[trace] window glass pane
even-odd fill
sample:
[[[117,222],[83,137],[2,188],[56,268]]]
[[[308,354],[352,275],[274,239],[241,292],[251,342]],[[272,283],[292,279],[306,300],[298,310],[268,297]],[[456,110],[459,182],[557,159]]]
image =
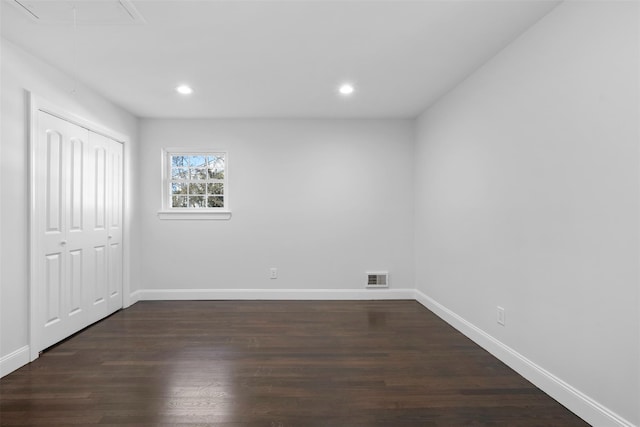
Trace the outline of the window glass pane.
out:
[[[188,179],[189,175],[189,170],[186,168],[172,168],[171,173],[172,174],[171,179],[179,179],[184,180]]]
[[[221,196],[209,196],[208,198],[207,207],[224,207],[224,198]]]
[[[220,179],[220,180],[224,179],[224,170],[214,169],[209,169],[208,173],[209,177],[209,179]]]
[[[209,179],[224,179],[225,163],[224,156],[210,156],[208,160]]]
[[[205,194],[206,184],[189,184],[189,194]]]
[[[213,168],[224,169],[224,156],[222,155],[217,156],[213,155],[209,156],[208,155],[207,164],[209,168]]]
[[[190,166],[195,167],[206,168],[207,166],[207,160],[206,156],[198,155],[194,156],[189,156],[190,162]]]
[[[188,157],[186,156],[171,156],[171,163],[172,167],[175,167],[188,166]]]
[[[171,185],[171,190],[173,195],[180,194],[187,194],[187,191],[188,185],[184,183],[177,183],[173,182]]]
[[[182,208],[187,207],[187,197],[185,196],[173,196],[172,199],[172,207],[177,208]]]
[[[205,197],[201,196],[190,196],[189,199],[189,207],[192,207],[201,208],[205,207],[204,202],[205,204]]]
[[[205,180],[207,177],[207,170],[204,168],[191,168],[190,171],[191,172],[190,176],[191,180]]]
[[[225,171],[225,153],[181,154],[170,153],[169,158],[169,163],[167,180],[171,207],[196,209],[201,208],[225,208],[225,191],[224,182],[226,178]]]
[[[220,195],[224,194],[224,187],[223,189],[224,184],[220,183],[210,183],[208,184],[207,185],[207,193],[209,194],[213,194]]]

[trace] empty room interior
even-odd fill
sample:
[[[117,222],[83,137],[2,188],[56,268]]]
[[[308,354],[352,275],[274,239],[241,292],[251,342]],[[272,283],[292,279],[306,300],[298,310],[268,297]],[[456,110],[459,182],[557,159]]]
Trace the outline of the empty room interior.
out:
[[[437,426],[640,426],[640,3],[636,1],[529,0],[353,1],[1,0],[0,425]]]

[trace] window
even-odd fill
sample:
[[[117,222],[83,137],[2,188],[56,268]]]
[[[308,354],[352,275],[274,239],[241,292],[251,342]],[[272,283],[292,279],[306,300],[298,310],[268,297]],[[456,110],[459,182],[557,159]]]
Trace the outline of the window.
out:
[[[178,149],[165,149],[163,157],[164,162],[163,173],[163,209],[160,216],[165,219],[173,214],[186,214],[186,216],[180,216],[175,219],[189,218],[204,219],[208,216],[197,218],[191,214],[203,214],[228,213],[227,152],[212,152]]]

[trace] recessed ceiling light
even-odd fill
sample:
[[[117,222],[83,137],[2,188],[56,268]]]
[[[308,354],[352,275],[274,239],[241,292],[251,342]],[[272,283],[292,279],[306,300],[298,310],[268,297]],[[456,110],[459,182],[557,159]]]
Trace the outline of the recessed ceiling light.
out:
[[[348,83],[343,83],[345,84],[340,85],[339,89],[338,89],[340,94],[346,96],[352,95],[355,89],[353,85]]]
[[[193,93],[193,89],[189,86],[187,85],[180,85],[176,87],[176,91],[181,94],[186,95]]]

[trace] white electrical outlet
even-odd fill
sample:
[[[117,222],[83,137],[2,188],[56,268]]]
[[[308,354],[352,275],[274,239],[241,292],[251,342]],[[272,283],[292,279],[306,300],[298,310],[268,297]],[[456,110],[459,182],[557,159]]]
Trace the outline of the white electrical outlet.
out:
[[[278,272],[277,268],[273,267],[275,268],[270,268],[270,279],[277,279],[278,277]]]
[[[503,326],[505,326],[505,310],[503,307],[497,306],[497,323]]]

